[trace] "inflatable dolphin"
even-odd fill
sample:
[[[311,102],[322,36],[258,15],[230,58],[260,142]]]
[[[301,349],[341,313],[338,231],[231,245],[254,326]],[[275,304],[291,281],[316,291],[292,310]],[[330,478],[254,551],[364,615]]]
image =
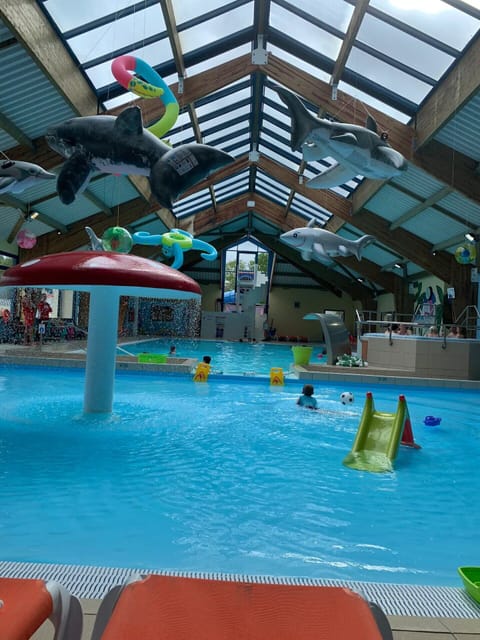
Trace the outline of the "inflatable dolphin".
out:
[[[51,148],[67,159],[58,175],[57,188],[60,199],[64,204],[71,204],[77,195],[85,189],[95,171],[106,173],[130,175],[143,175],[149,178],[152,192],[159,203],[170,210],[178,196],[216,170],[234,161],[233,156],[204,144],[187,144],[172,148],[144,128],[140,108],[135,106],[126,109],[118,116],[90,116],[74,118],[47,130],[46,140]]]
[[[315,221],[312,220],[307,227],[297,228],[285,233],[280,236],[280,240],[286,244],[294,248],[300,252],[304,260],[309,261],[315,258],[323,262],[331,262],[332,257],[353,255],[359,260],[361,260],[363,249],[376,240],[372,235],[365,235],[355,241],[346,239],[326,230],[318,228],[314,228]]]
[[[285,89],[277,87],[276,91],[288,108],[292,120],[291,143],[292,150],[301,151],[305,161],[314,161],[329,157],[335,158],[338,164],[326,169],[323,173],[307,182],[305,186],[316,189],[326,189],[346,183],[357,175],[377,179],[388,179],[400,174],[407,169],[407,162],[402,154],[392,148],[387,141],[387,134],[378,135],[376,122],[371,116],[367,117],[366,127],[350,124],[340,123],[318,118],[311,114],[296,95]]]
[[[44,180],[48,180],[56,178],[56,174],[47,172],[38,165],[27,162],[5,159],[0,162],[0,194],[7,193],[20,193],[27,189],[35,186]]]

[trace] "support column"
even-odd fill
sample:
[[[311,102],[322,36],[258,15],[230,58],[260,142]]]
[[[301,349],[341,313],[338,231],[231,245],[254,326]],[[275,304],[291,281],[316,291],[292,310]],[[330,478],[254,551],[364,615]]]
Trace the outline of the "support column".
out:
[[[100,286],[94,288],[90,295],[87,353],[86,362],[84,409],[84,413],[111,413],[113,404],[119,307],[119,294],[115,287],[107,286]]]

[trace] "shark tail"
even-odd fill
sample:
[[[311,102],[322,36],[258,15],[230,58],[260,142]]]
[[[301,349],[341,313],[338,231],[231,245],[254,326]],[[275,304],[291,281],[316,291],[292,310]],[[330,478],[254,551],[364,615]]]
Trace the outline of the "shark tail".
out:
[[[275,90],[288,108],[290,113],[292,122],[291,131],[291,149],[297,151],[301,150],[302,143],[306,140],[313,129],[318,128],[319,124],[318,119],[309,112],[298,97],[294,93],[280,87],[276,87]]]
[[[360,238],[353,244],[355,244],[354,253],[356,257],[360,262],[362,255],[362,253],[365,247],[374,242],[377,239],[373,236],[369,235],[365,235]]]

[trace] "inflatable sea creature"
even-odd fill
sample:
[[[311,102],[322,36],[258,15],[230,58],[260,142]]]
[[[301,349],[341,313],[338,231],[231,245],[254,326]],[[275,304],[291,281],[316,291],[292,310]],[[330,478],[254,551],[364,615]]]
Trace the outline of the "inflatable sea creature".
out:
[[[162,252],[164,256],[174,258],[173,264],[169,265],[173,268],[178,269],[183,265],[183,253],[191,249],[202,250],[201,257],[206,260],[211,261],[216,259],[218,254],[215,247],[206,242],[194,238],[192,234],[180,229],[173,229],[170,231],[160,235],[154,235],[147,232],[137,232],[133,234],[133,242],[138,244],[154,246],[162,246]]]
[[[107,228],[101,239],[97,236],[91,227],[87,226],[86,225],[85,230],[90,240],[90,249],[93,251],[111,251],[121,253],[129,253],[133,245],[132,237],[128,230],[124,228],[116,226]]]
[[[280,240],[286,244],[294,248],[300,252],[304,260],[309,261],[314,258],[323,262],[331,262],[330,258],[341,256],[345,257],[353,255],[359,260],[361,260],[363,249],[370,244],[375,241],[375,237],[370,235],[365,235],[354,241],[343,238],[333,233],[323,229],[313,227],[315,221],[311,220],[307,227],[297,228],[285,233],[280,236]]]
[[[127,175],[144,175],[149,179],[153,195],[164,208],[171,209],[174,201],[178,196],[216,170],[234,161],[233,156],[204,144],[187,144],[172,148],[144,128],[140,109],[134,106],[126,109],[118,116],[90,116],[73,118],[59,125],[48,129],[46,139],[50,147],[66,159],[57,179],[57,189],[60,200],[65,204],[71,204],[87,186],[94,172]]]
[[[287,106],[292,121],[291,142],[291,149],[302,152],[304,161],[316,161],[328,157],[334,158],[338,164],[326,169],[323,173],[307,182],[306,186],[315,189],[326,189],[346,183],[357,175],[377,179],[389,179],[405,171],[408,165],[404,156],[389,145],[386,133],[378,134],[376,121],[369,114],[365,127],[352,124],[341,123],[319,118],[310,113],[297,96],[284,88],[276,87],[276,91]]]
[[[144,61],[131,55],[123,55],[113,60],[111,67],[112,73],[121,86],[139,96],[145,98],[160,98],[165,107],[165,113],[157,122],[147,129],[157,137],[161,137],[167,133],[175,123],[178,117],[179,111],[179,105],[173,93],[159,74],[149,65]]]
[[[7,193],[21,193],[27,189],[35,186],[43,181],[56,178],[56,174],[52,173],[46,171],[38,165],[27,162],[5,159],[0,162],[0,194]]]

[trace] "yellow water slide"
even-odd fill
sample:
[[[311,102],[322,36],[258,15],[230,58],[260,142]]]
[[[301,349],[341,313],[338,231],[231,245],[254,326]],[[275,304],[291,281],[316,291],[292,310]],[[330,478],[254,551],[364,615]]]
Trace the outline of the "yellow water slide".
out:
[[[368,392],[356,437],[350,453],[343,459],[343,464],[354,469],[375,472],[393,471],[393,462],[396,457],[400,443],[405,444],[414,448],[420,448],[414,443],[412,430],[405,396],[399,396],[397,409],[395,413],[376,412],[372,393]]]

